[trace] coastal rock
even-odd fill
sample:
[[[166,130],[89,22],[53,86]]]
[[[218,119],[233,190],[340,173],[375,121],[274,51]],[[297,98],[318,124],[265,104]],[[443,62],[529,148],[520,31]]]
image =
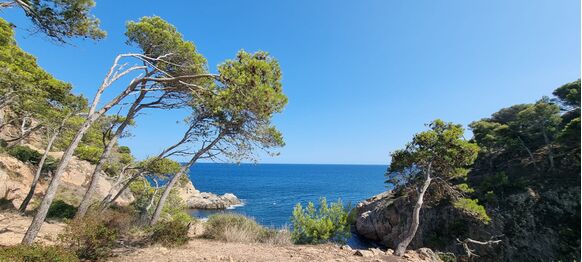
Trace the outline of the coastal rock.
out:
[[[238,205],[242,203],[235,195],[231,193],[227,193],[222,195],[218,195],[211,193],[205,192],[201,192],[195,189],[192,183],[189,181],[179,189],[179,193],[180,197],[184,200],[189,208],[194,209],[225,209],[235,205]]]
[[[481,261],[550,261],[565,257],[565,252],[572,254],[579,254],[579,245],[571,243],[576,237],[568,239],[569,235],[561,234],[560,224],[555,221],[580,220],[580,186],[547,188],[540,190],[524,189],[504,197],[498,206],[486,209],[492,221],[487,225],[476,221],[447,203],[429,203],[421,210],[421,222],[415,237],[409,245],[409,249],[418,249],[426,247],[443,252],[451,252],[459,256],[466,255],[465,250],[458,244],[456,238],[468,238],[485,241],[490,240],[492,236],[500,236],[501,243],[494,245],[470,245]],[[366,239],[378,242],[389,248],[395,248],[409,228],[412,211],[416,196],[399,195],[389,190],[362,202],[356,206],[356,218],[354,226],[358,234]],[[420,249],[418,255],[428,259],[435,256]],[[546,214],[553,214],[549,218]]]

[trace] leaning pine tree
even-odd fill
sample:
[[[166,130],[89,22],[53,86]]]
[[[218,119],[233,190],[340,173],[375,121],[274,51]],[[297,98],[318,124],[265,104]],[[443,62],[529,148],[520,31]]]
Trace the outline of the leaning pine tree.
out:
[[[420,224],[420,213],[428,188],[434,184],[440,184],[439,188],[451,191],[457,200],[461,199],[462,192],[458,192],[451,184],[452,180],[466,176],[468,172],[468,168],[476,159],[479,149],[477,145],[463,139],[464,129],[460,126],[440,120],[436,120],[429,124],[430,130],[416,134],[411,142],[403,149],[391,153],[392,160],[387,172],[388,182],[394,184],[400,190],[415,188],[418,195],[413,211],[410,227],[398,244],[394,254],[402,256],[413,239]]]
[[[175,148],[177,154],[186,155],[191,159],[170,180],[166,185],[150,221],[152,225],[158,221],[166,201],[172,189],[182,176],[186,174],[191,166],[199,160],[204,158],[209,159],[224,157],[238,162],[243,159],[254,159],[254,149],[262,149],[267,150],[284,145],[282,135],[271,123],[272,116],[283,109],[286,104],[287,99],[282,90],[280,66],[276,60],[264,52],[248,53],[244,51],[240,51],[235,59],[227,61],[219,66],[219,76],[215,82],[213,92],[207,92],[198,97],[192,104],[193,116],[188,120],[189,125],[188,132],[184,137],[189,137],[186,147],[199,149],[193,151]]]

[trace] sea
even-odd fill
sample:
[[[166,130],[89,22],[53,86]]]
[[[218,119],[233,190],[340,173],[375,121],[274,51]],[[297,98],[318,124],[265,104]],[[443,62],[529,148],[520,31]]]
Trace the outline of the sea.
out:
[[[198,163],[191,167],[189,175],[195,187],[202,192],[210,192],[218,194],[233,193],[242,200],[243,204],[227,210],[190,210],[192,216],[203,219],[214,213],[225,212],[239,213],[253,218],[259,223],[265,226],[277,228],[291,225],[291,217],[294,206],[298,203],[305,205],[310,201],[316,203],[321,197],[325,197],[329,202],[340,199],[347,206],[354,207],[359,202],[387,190],[384,176],[387,166],[383,165],[346,165],[324,164],[234,164],[212,163]]]

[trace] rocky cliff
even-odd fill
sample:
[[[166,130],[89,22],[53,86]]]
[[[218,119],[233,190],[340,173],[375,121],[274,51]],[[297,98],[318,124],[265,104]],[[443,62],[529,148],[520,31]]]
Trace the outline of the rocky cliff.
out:
[[[410,248],[426,247],[445,252],[452,252],[460,256],[464,255],[465,251],[458,241],[467,238],[478,240],[489,240],[493,236],[499,236],[501,244],[489,246],[470,245],[479,256],[477,260],[488,261],[580,261],[580,188],[577,184],[569,187],[548,188],[535,190],[531,188],[505,196],[494,206],[488,206],[488,212],[492,220],[488,225],[473,221],[447,203],[436,203],[423,207],[421,214],[421,224]],[[368,239],[378,242],[393,249],[409,226],[415,198],[391,192],[385,192],[361,203],[356,207],[357,217],[355,225],[358,234]]]
[[[13,157],[6,154],[0,154],[0,197],[11,201],[14,206],[18,207],[28,192],[34,175],[35,167],[30,166]],[[57,194],[57,198],[60,198],[72,204],[78,204],[84,193],[86,184],[90,175],[94,168],[89,162],[73,157],[62,178],[62,183]],[[102,199],[111,189],[114,184],[114,180],[103,173],[101,173],[99,177],[98,187],[96,195],[96,199]],[[36,189],[35,196],[38,200],[42,195],[46,188],[50,179],[47,177],[41,177],[40,183]],[[115,203],[122,206],[127,205],[135,199],[128,189]],[[55,152],[49,154],[58,158],[63,153]],[[29,205],[32,209],[35,205]]]

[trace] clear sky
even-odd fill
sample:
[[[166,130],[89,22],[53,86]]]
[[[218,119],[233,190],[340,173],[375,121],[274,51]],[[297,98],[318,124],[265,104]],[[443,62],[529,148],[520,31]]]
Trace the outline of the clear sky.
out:
[[[208,59],[212,71],[221,61],[232,57],[239,49],[268,51],[280,61],[284,76],[284,90],[290,101],[284,112],[275,118],[275,122],[285,136],[286,146],[276,158],[264,157],[261,162],[276,163],[313,163],[388,164],[390,152],[401,147],[428,122],[436,118],[466,124],[489,115],[499,109],[517,103],[532,102],[564,83],[578,79],[580,74],[580,1],[573,0],[513,1],[499,0],[459,1],[386,1],[215,1],[112,1],[98,0],[93,12],[101,21],[109,36],[101,42],[75,41],[73,46],[59,46],[27,31],[30,24],[19,9],[3,11],[0,16],[17,25],[17,41],[24,49],[38,57],[39,64],[60,79],[72,83],[76,92],[91,97],[116,54],[127,52],[124,35],[126,21],[138,19],[143,16],[158,15],[175,25]],[[138,157],[155,154],[178,137],[183,127],[175,123],[184,116],[183,112],[149,112],[138,119],[132,136],[121,142],[130,146]]]

